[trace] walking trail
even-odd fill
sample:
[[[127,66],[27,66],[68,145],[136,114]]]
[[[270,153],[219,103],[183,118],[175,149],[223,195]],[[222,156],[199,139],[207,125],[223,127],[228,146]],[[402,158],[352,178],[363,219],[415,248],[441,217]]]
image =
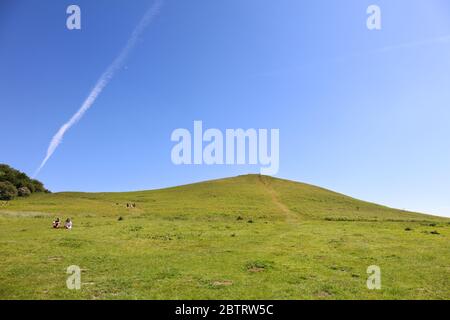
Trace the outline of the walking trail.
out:
[[[260,176],[260,181],[264,188],[266,190],[270,197],[272,201],[280,210],[285,216],[287,222],[290,223],[297,222],[298,220],[298,215],[289,209],[279,198],[278,194],[271,185],[269,180],[266,177]]]

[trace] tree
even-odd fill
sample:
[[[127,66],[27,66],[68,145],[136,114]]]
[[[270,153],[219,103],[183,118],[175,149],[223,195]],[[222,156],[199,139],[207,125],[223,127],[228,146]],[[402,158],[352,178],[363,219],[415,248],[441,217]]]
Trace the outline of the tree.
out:
[[[0,182],[0,200],[10,200],[14,198],[18,195],[18,191],[15,186],[11,183],[7,181],[3,181],[5,182]]]
[[[21,197],[26,197],[30,196],[32,192],[31,192],[29,188],[25,187],[21,187],[17,189],[18,193],[18,196]]]
[[[30,193],[41,192],[49,192],[40,181],[33,179],[29,177],[24,173],[17,170],[5,164],[0,164],[0,182],[8,182],[12,184],[17,190],[21,188],[22,192],[19,192],[19,196],[26,196]]]
[[[32,179],[34,180],[31,180],[31,184],[35,190],[34,192],[45,192],[47,191],[44,186],[40,181],[36,180]]]

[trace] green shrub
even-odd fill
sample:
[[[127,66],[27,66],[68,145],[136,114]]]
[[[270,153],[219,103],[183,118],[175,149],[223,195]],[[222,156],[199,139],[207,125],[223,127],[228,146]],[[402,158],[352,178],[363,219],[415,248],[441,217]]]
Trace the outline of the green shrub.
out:
[[[11,183],[7,181],[3,181],[5,182],[0,182],[0,200],[10,200],[14,198],[18,195],[18,191],[15,186]]]
[[[36,180],[32,179],[34,180],[31,180],[31,184],[35,190],[34,192],[48,192],[48,190],[46,190],[44,186],[40,181]]]
[[[30,196],[32,192],[31,192],[29,188],[25,187],[21,187],[17,189],[18,193],[18,196],[21,197],[25,197]]]
[[[17,189],[26,188],[30,193],[39,192],[49,192],[40,181],[33,179],[29,178],[26,174],[15,169],[5,164],[0,164],[0,182],[9,182]],[[24,193],[22,196],[26,196],[28,193],[23,189]]]

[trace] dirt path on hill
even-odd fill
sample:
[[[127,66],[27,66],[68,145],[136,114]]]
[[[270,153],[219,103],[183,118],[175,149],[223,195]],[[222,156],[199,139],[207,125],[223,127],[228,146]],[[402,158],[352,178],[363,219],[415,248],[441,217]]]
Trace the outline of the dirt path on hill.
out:
[[[285,216],[287,222],[294,222],[298,221],[298,215],[296,214],[287,207],[279,198],[278,194],[273,188],[270,184],[271,183],[264,178],[265,177],[260,176],[260,181],[264,188],[266,190],[270,197],[272,201],[280,210]]]

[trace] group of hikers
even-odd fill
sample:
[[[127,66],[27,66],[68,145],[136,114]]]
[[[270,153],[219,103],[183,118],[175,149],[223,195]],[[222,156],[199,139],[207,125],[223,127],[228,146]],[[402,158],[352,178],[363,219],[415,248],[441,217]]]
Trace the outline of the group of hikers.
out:
[[[62,223],[59,217],[58,217],[53,221],[52,225],[55,229],[63,227],[66,229],[71,230],[73,225],[71,219],[69,218],[66,219],[63,226],[62,227]],[[126,204],[127,208],[136,208],[136,204],[134,203],[128,203]],[[115,204],[118,205],[118,203]]]
[[[72,222],[70,218],[67,218],[64,224],[64,228],[70,230],[72,229]],[[53,222],[52,226],[56,229],[61,227],[61,223],[60,218],[56,218]]]

